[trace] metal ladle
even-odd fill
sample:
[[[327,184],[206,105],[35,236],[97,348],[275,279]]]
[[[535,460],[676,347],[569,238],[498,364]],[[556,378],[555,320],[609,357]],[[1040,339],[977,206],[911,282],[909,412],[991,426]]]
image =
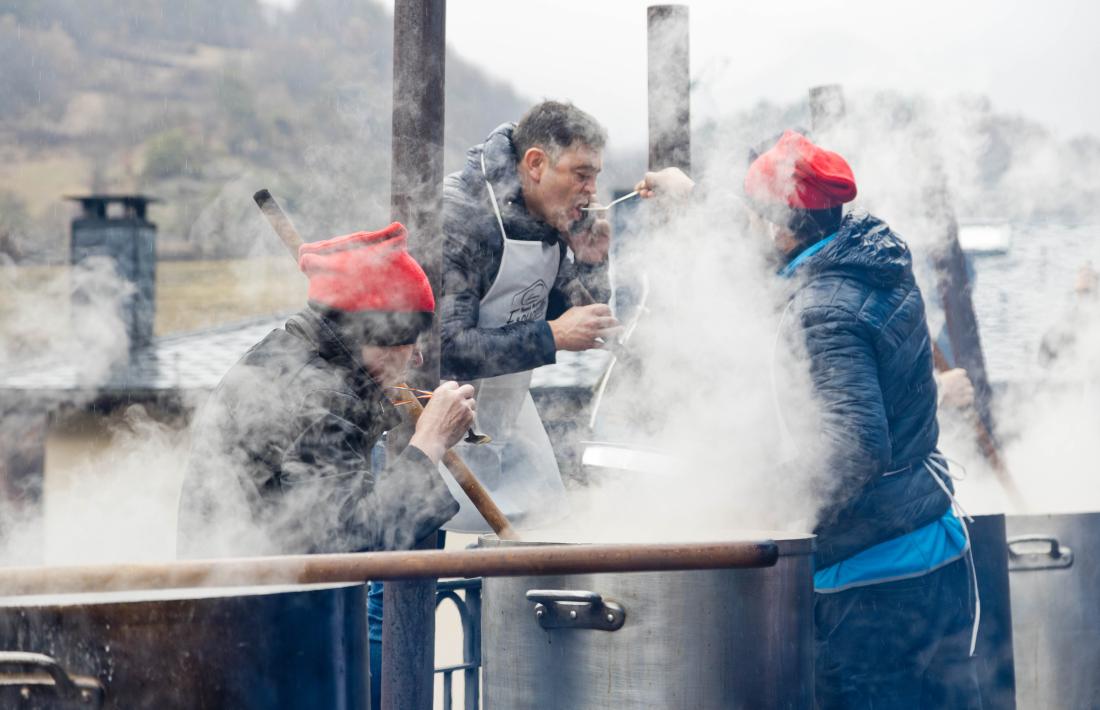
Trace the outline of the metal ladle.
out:
[[[467,434],[464,440],[467,444],[480,445],[491,443],[492,438],[485,434],[480,434],[476,432],[472,426],[467,429]],[[414,398],[430,398],[433,394],[425,390],[421,390],[406,386],[396,385],[392,385],[388,388],[410,392]]]

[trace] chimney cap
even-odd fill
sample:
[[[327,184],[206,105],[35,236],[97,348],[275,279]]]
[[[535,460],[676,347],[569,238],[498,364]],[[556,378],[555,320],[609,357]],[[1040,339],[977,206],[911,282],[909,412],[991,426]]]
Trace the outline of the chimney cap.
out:
[[[79,195],[63,195],[64,199],[71,201],[78,201],[85,205],[93,203],[120,203],[128,205],[143,205],[160,201],[159,199],[151,196],[139,194],[117,194],[99,193],[101,194]]]
[[[85,216],[103,218],[107,215],[107,205],[112,204],[121,204],[127,216],[144,219],[147,205],[161,200],[151,196],[139,194],[115,194],[101,193],[87,195],[63,195],[66,200],[80,202]]]

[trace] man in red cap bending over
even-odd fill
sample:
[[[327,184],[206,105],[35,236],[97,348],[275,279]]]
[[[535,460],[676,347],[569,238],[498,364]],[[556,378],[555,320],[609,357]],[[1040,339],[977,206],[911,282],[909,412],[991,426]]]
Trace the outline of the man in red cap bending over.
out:
[[[406,450],[383,471],[372,472],[371,450],[382,434],[401,421],[387,388],[402,381],[408,364],[417,357],[416,340],[433,322],[434,298],[425,273],[407,252],[405,228],[397,224],[375,233],[362,232],[301,246],[298,263],[309,279],[308,306],[251,348],[227,373],[194,422],[192,446],[179,509],[178,548],[181,556],[193,557],[342,552],[407,549],[458,512],[458,506],[437,469],[437,462],[473,422],[473,387],[442,383],[428,403]]]
[[[793,346],[803,345],[822,424],[816,440],[795,442],[800,455],[783,470],[821,472],[825,502],[818,519],[815,562],[816,690],[818,708],[980,708],[981,704],[972,658],[976,601],[967,531],[953,512],[953,490],[944,459],[937,450],[936,394],[930,340],[921,293],[915,281],[909,247],[883,222],[867,213],[844,215],[842,205],[856,198],[856,182],[844,158],[815,145],[803,135],[789,131],[753,159],[743,184],[753,232],[772,246],[791,295],[780,327]],[[665,172],[646,175],[644,196],[690,189],[683,174]]]

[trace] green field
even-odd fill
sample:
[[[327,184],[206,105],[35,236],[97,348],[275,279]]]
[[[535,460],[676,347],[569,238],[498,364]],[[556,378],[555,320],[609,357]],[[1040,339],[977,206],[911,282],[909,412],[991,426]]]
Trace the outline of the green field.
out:
[[[157,266],[155,334],[160,335],[189,331],[301,307],[305,299],[306,281],[289,258],[279,256],[236,260],[192,261],[160,261]],[[15,350],[32,353],[49,348],[49,343],[67,328],[69,313],[68,266],[5,266],[0,263],[0,334],[9,353]]]
[[[240,260],[190,261],[159,262],[157,273],[157,309],[154,332],[159,335],[192,330],[301,307],[305,302],[307,282],[292,260],[284,256]]]

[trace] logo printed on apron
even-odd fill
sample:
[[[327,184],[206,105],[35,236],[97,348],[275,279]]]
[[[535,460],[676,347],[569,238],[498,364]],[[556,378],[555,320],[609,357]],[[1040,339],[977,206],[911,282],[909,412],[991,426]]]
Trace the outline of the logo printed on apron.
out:
[[[512,303],[512,309],[507,320],[507,324],[535,320],[544,318],[548,307],[549,288],[544,280],[540,279],[514,296]]]

